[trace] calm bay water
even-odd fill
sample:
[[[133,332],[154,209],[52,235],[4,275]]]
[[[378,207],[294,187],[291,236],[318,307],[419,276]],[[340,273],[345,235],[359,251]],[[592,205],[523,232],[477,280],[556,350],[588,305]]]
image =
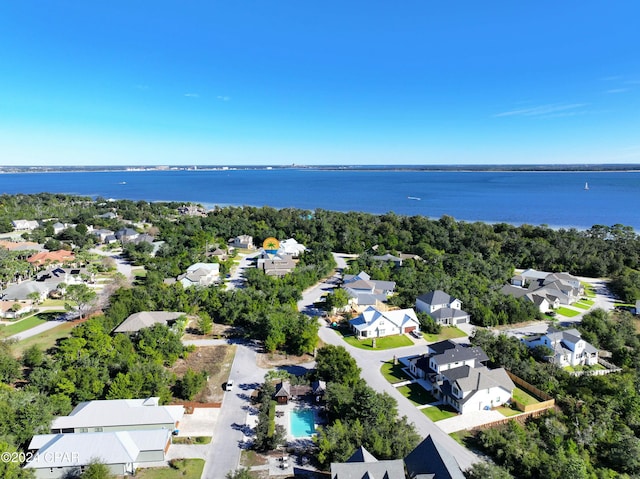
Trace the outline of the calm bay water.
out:
[[[459,220],[472,221],[543,224],[553,227],[573,227],[584,229],[596,224],[625,224],[640,232],[640,172],[494,172],[325,170],[303,169],[244,170],[126,171],[0,174],[0,192],[9,194],[46,192],[75,194],[96,197],[153,201],[184,201],[197,202],[209,207],[216,205],[241,205],[285,207],[378,213],[394,212],[405,215],[421,215],[433,218],[449,215]],[[583,189],[587,181],[590,190]]]

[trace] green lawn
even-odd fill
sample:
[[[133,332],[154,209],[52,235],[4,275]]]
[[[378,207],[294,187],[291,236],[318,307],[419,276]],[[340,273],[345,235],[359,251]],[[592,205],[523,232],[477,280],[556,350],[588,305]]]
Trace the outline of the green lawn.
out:
[[[453,339],[467,336],[465,332],[454,326],[448,326],[442,328],[441,333],[437,335],[433,334],[422,333],[425,339],[428,343],[436,342],[448,339]]]
[[[45,307],[58,307],[63,311],[65,307],[65,300],[61,299],[47,299],[42,302],[40,306]]]
[[[191,436],[187,437],[172,437],[172,444],[209,444],[213,438],[209,436],[196,436],[192,437]]]
[[[386,361],[381,367],[381,372],[387,381],[391,383],[391,384],[409,379],[411,378],[402,370],[403,365],[398,362],[397,364],[393,364],[393,361]]]
[[[172,461],[170,467],[158,468],[139,468],[136,472],[136,479],[200,479],[205,463],[203,459],[182,459]]]
[[[458,413],[448,406],[438,405],[440,406],[431,406],[420,410],[430,419],[435,422],[457,416]]]
[[[567,366],[563,369],[569,372],[589,371],[596,370],[602,370],[606,369],[605,367],[600,364],[594,364],[596,365],[589,366],[583,365],[571,366]]]
[[[13,354],[18,357],[22,355],[23,351],[35,344],[39,346],[44,351],[55,346],[57,341],[62,338],[69,336],[71,331],[75,326],[75,324],[70,322],[68,323],[63,323],[56,327],[34,336],[20,341],[13,346],[12,349]]]
[[[560,307],[556,310],[557,314],[567,317],[573,317],[578,315],[581,313],[578,311],[574,310],[564,307]]]
[[[384,350],[413,345],[414,344],[407,336],[403,335],[386,336],[379,338],[375,338],[376,344],[375,348],[372,347],[372,343],[373,339],[370,338],[359,340],[353,335],[343,336],[343,338],[346,342],[351,345],[358,348],[368,350]]]
[[[21,332],[25,331],[45,322],[43,319],[41,319],[36,315],[20,320],[10,325],[6,326],[0,326],[0,338],[8,337]]]
[[[596,297],[596,294],[594,289],[593,286],[587,283],[581,282],[583,283],[581,283],[584,289],[585,295],[588,297],[592,297],[590,298]]]
[[[402,395],[406,397],[415,405],[422,405],[429,404],[436,401],[436,400],[431,394],[418,384],[413,383],[403,386],[396,388]]]
[[[576,307],[581,309],[586,310],[590,309],[591,306],[583,303],[584,302],[577,302],[572,304],[572,307]]]
[[[513,399],[524,406],[535,404],[540,402],[537,398],[531,395],[525,390],[519,388],[515,388],[513,392]]]
[[[511,417],[522,413],[523,412],[516,409],[513,409],[509,407],[503,406],[501,406],[496,408],[496,410],[506,417]]]
[[[595,301],[584,298],[581,298],[580,303],[586,304],[590,306],[593,306],[595,303]]]

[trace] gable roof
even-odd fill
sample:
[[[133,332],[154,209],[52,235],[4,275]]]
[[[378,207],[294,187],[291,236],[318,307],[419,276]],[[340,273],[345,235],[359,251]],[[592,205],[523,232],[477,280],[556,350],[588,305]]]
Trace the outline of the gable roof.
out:
[[[138,462],[140,453],[144,451],[164,450],[170,437],[170,431],[165,429],[87,433],[77,434],[57,434],[37,435],[33,437],[29,445],[29,449],[38,451],[36,456],[23,467],[33,469],[63,467],[86,465],[93,460],[98,459],[106,464],[125,464]],[[38,456],[47,457],[45,461],[38,460]]]
[[[22,283],[9,285],[5,290],[0,292],[0,298],[7,300],[24,300],[28,299],[29,294],[36,292],[42,295],[47,293],[51,290],[50,286],[43,283],[32,281],[23,281]]]
[[[444,304],[449,304],[455,300],[456,298],[441,290],[436,290],[420,295],[417,299],[427,304],[433,305]]]
[[[453,320],[469,317],[469,314],[462,310],[448,307],[443,307],[431,313],[427,313],[436,321],[441,321],[447,319],[455,319]]]
[[[175,405],[161,406],[157,397],[142,399],[128,399],[87,401],[79,403],[68,416],[61,416],[54,419],[51,424],[51,430],[78,428],[126,426],[164,424],[175,423],[179,421],[184,414],[184,407]]]
[[[464,479],[464,475],[456,460],[442,444],[437,441],[430,434],[410,453],[405,458],[405,462],[409,477],[423,476],[427,474],[434,479]]]
[[[404,328],[407,323],[420,324],[413,309],[409,308],[405,309],[388,311],[382,312],[371,306],[364,311],[364,312],[354,319],[350,320],[350,324],[355,328],[360,331],[364,330],[381,320],[386,319],[395,326],[399,328]]]
[[[114,333],[131,332],[136,332],[141,329],[153,326],[155,324],[165,324],[170,321],[175,320],[186,313],[182,312],[149,311],[144,311],[142,312],[134,313],[127,318],[117,327],[113,331]]]
[[[405,479],[404,468],[404,462],[401,460],[387,460],[379,461],[362,446],[344,463],[331,463],[331,479]]]
[[[476,364],[488,361],[488,357],[481,347],[466,347],[456,343],[454,348],[450,348],[439,354],[434,354],[432,358],[437,365],[449,364],[461,361],[467,361],[475,358]]]

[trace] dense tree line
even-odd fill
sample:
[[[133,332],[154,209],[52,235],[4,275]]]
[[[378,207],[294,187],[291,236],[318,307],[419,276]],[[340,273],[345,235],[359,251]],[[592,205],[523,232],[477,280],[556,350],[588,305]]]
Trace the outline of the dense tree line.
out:
[[[354,360],[342,346],[326,346],[318,351],[317,360],[317,376],[327,381],[327,390],[325,395],[328,424],[321,428],[316,438],[318,450],[318,460],[323,467],[327,467],[331,462],[343,462],[350,457],[358,447],[363,446],[379,459],[396,459],[403,458],[419,443],[419,437],[412,424],[408,422],[406,417],[398,417],[397,402],[386,393],[379,393],[369,387],[359,375],[360,371]]]
[[[484,349],[493,364],[503,366],[556,398],[558,409],[539,418],[528,420],[524,425],[514,422],[478,433],[475,444],[493,457],[497,463],[519,478],[589,478],[636,477],[640,472],[640,390],[638,337],[634,329],[634,321],[628,314],[610,315],[600,309],[586,315],[580,328],[584,338],[597,346],[611,348],[614,362],[627,367],[622,372],[601,376],[584,375],[576,377],[553,365],[539,361],[539,357],[516,339],[479,330],[471,341]]]

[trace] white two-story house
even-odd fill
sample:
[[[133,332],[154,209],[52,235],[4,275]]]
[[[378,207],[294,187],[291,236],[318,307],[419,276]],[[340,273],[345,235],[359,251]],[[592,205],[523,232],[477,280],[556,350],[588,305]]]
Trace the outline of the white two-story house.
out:
[[[462,302],[458,299],[440,290],[436,290],[423,294],[416,299],[416,310],[429,314],[438,324],[449,325],[465,324],[470,322],[470,315],[462,310]]]
[[[419,322],[413,309],[407,309],[388,311],[380,311],[373,307],[369,307],[361,314],[357,317],[351,320],[350,324],[355,334],[359,339],[380,337],[408,333],[412,331],[419,331]]]
[[[547,356],[547,360],[561,367],[584,365],[594,365],[598,363],[598,350],[589,343],[582,339],[580,333],[576,329],[572,329],[561,331],[554,328],[550,327],[545,334],[525,338],[522,340],[530,349],[539,346],[545,346],[553,352]]]

